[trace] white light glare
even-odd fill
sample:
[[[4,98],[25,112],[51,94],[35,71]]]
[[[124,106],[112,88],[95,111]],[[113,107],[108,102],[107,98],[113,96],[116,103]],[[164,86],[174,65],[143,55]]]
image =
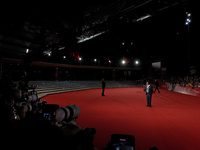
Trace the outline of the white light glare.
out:
[[[124,60],[122,60],[122,64],[125,64],[127,62]]]
[[[29,53],[29,49],[26,49],[26,53]]]
[[[94,61],[96,62],[97,60],[95,57]]]
[[[79,61],[83,60],[81,59],[83,58],[79,57]]]
[[[191,22],[191,20],[189,19],[187,19],[187,22]]]
[[[138,59],[137,61],[136,59],[135,64],[138,65],[139,63]]]
[[[186,12],[187,15],[185,25],[189,25],[190,21],[191,23],[191,19],[190,16],[191,18],[191,13]]]

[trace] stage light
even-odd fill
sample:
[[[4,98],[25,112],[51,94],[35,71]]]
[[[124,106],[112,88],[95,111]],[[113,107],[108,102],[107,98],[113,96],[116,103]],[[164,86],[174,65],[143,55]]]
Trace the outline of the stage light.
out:
[[[122,64],[125,64],[127,62],[124,60],[122,60]]]
[[[64,60],[66,57],[67,56],[63,56]]]
[[[79,57],[79,61],[83,60],[81,59],[83,58]]]
[[[111,60],[107,61],[110,63],[111,63]]]
[[[138,59],[137,61],[136,59],[135,64],[138,65],[139,63]]]
[[[98,60],[95,58],[94,61],[95,62]]]

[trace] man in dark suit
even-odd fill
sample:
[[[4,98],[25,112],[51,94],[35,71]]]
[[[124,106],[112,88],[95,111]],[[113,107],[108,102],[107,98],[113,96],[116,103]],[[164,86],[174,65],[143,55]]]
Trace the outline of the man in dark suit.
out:
[[[149,80],[148,82],[147,80],[145,88],[144,89],[145,93],[146,92],[147,103],[147,107],[151,107],[152,105],[151,104],[151,100],[153,92],[153,87],[149,84]]]
[[[102,78],[102,96],[106,96],[104,94],[106,84],[104,80],[104,78]]]
[[[154,93],[155,93],[157,89],[159,94],[160,93],[159,88],[159,83],[156,79],[155,82],[155,89]]]

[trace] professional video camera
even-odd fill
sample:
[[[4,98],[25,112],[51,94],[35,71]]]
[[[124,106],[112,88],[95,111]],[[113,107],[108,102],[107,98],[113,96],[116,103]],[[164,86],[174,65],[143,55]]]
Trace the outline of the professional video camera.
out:
[[[41,101],[37,103],[38,108],[42,110],[42,116],[46,119],[50,121],[56,122],[59,123],[63,122],[68,123],[73,121],[73,124],[77,125],[76,124],[75,120],[79,117],[80,113],[80,107],[76,106],[75,104],[71,104],[64,107],[62,107],[56,104],[47,104],[46,101]]]
[[[108,145],[104,147],[104,150],[135,150],[135,139],[133,135],[121,134],[112,134],[111,136],[111,140]]]
[[[73,120],[77,119],[80,114],[80,107],[78,107],[74,104],[69,104],[71,105],[68,105],[64,107],[60,107],[60,108],[56,110],[55,117],[56,121],[60,122],[61,121],[69,122]]]
[[[35,101],[40,100],[38,98],[37,91],[34,90],[37,88],[37,85],[32,85],[28,87],[30,88],[28,89],[33,90],[28,92],[27,100],[31,101]]]

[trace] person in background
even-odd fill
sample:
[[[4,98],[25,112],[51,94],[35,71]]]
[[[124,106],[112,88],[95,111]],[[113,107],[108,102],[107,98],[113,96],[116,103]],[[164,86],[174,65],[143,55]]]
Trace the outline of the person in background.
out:
[[[159,94],[160,93],[159,88],[159,84],[158,80],[155,80],[155,89],[154,94],[156,91],[157,89]]]
[[[106,85],[104,78],[102,78],[102,96],[105,96],[104,93]]]
[[[147,80],[145,88],[144,89],[145,93],[146,92],[147,103],[147,107],[151,107],[151,105],[152,107],[151,102],[153,91],[153,87],[149,84],[149,80],[148,82]]]

